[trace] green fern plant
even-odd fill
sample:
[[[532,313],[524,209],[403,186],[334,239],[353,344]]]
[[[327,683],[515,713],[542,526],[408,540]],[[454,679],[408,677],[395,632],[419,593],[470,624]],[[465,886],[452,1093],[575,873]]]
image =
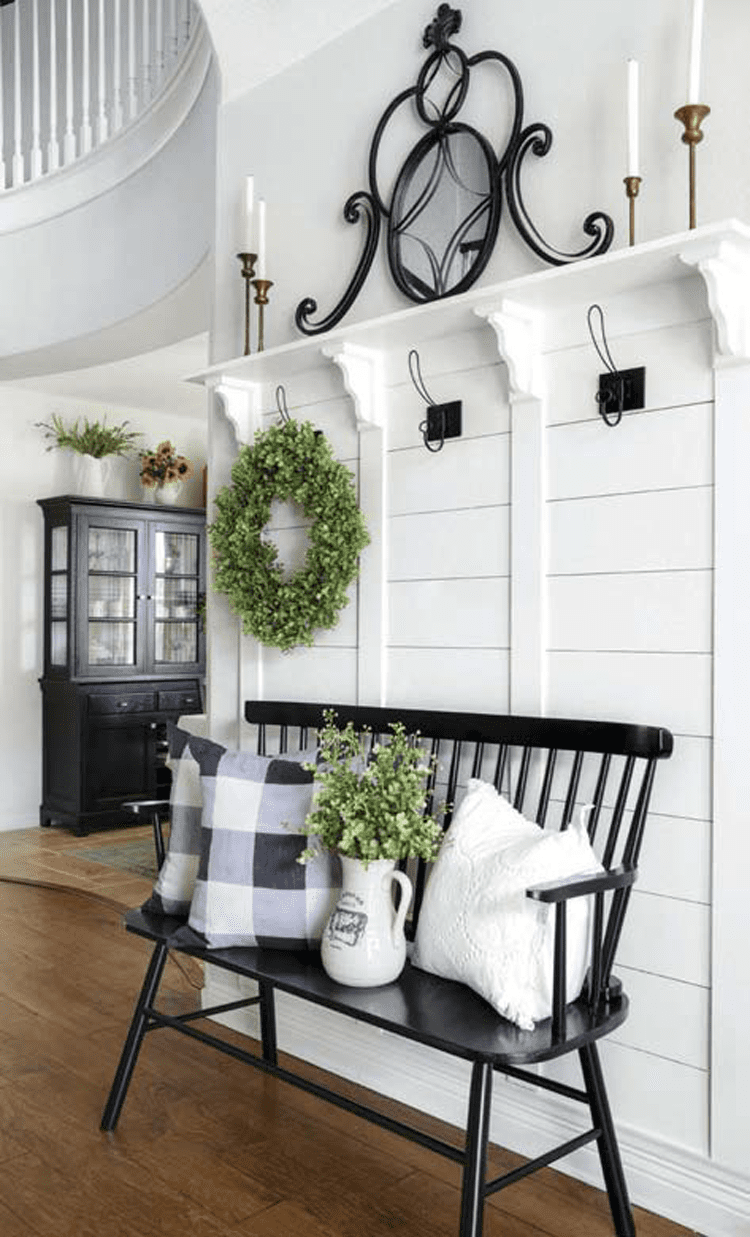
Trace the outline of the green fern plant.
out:
[[[137,440],[142,436],[140,432],[129,430],[127,421],[114,425],[107,425],[105,416],[103,421],[90,420],[86,417],[81,425],[80,417],[71,423],[65,423],[60,415],[55,412],[49,422],[36,423],[36,427],[42,430],[49,443],[46,450],[65,449],[99,458],[112,455],[123,456],[135,449]]]

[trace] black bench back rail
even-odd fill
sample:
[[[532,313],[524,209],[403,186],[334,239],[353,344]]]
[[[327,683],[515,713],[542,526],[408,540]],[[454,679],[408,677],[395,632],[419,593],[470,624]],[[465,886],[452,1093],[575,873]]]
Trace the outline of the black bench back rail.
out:
[[[612,970],[637,867],[657,764],[672,753],[672,735],[663,728],[618,723],[296,702],[249,701],[245,706],[245,720],[257,729],[257,751],[269,755],[307,747],[331,707],[340,723],[372,731],[373,742],[387,738],[392,723],[399,720],[436,761],[429,788],[428,811],[441,807],[445,828],[471,776],[492,782],[528,818],[548,828],[566,829],[584,804],[593,804],[588,820],[589,835],[605,870],[602,874],[537,886],[526,895],[555,908],[555,948],[552,1016],[527,1032],[506,1021],[469,988],[407,966],[398,981],[378,989],[345,988],[328,979],[317,955],[265,949],[182,949],[198,958],[257,981],[258,996],[176,1017],[156,1008],[158,988],[177,921],[133,910],[126,915],[127,929],[154,942],[154,949],[102,1120],[103,1130],[115,1129],[145,1033],[158,1028],[170,1027],[463,1164],[459,1237],[481,1237],[485,1197],[591,1142],[596,1142],[617,1237],[635,1237],[635,1228],[596,1042],[626,1021],[628,1000]],[[278,1064],[274,994],[277,989],[472,1063],[463,1149],[458,1148]],[[493,1075],[495,1070],[588,1106],[593,1126],[518,1169],[489,1182],[485,1176]],[[584,991],[576,1002],[565,1006],[566,903],[583,895],[593,895],[594,907],[590,964]],[[194,1025],[199,1019],[255,1004],[260,1005],[261,1053],[246,1051]],[[573,1087],[527,1067],[574,1052],[578,1053],[584,1087]],[[414,934],[430,865],[409,863],[416,890],[410,930]]]
[[[657,760],[672,753],[672,734],[660,728],[613,723],[354,706],[252,701],[245,704],[245,720],[257,727],[257,748],[260,754],[304,749],[324,721],[324,712],[332,708],[339,726],[351,721],[357,730],[370,731],[373,743],[386,738],[394,721],[401,721],[410,734],[415,734],[435,761],[426,808],[428,812],[443,803],[443,825],[447,828],[467,777],[484,778],[506,795],[515,808],[543,827],[568,828],[575,811],[590,803],[594,805],[588,820],[589,837],[610,877],[605,888],[596,886],[592,962],[586,993],[592,1008],[608,997],[611,972],[637,867]],[[565,1017],[564,928],[566,903],[549,890],[534,894],[540,901],[555,902],[560,943],[553,1016],[560,1031]],[[407,866],[414,885],[414,902],[407,935],[415,935],[429,865],[420,859]]]

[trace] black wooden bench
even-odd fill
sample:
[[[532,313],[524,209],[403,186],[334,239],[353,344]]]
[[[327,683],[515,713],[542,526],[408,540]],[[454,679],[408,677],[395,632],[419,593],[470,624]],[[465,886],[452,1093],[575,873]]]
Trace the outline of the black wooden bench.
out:
[[[409,964],[395,983],[372,989],[342,987],[328,978],[316,955],[255,948],[187,948],[183,952],[258,983],[258,996],[178,1016],[158,1011],[155,1000],[177,921],[134,910],[125,915],[127,929],[155,944],[102,1120],[102,1130],[111,1131],[116,1126],[145,1033],[158,1028],[172,1028],[405,1137],[463,1165],[459,1237],[480,1237],[486,1197],[595,1140],[597,1145],[617,1237],[634,1237],[635,1229],[596,1043],[626,1021],[629,1001],[612,969],[638,862],[657,761],[671,755],[672,735],[662,728],[626,724],[334,705],[339,720],[383,735],[397,719],[429,741],[445,782],[434,789],[438,799],[453,803],[467,777],[483,777],[509,796],[514,806],[543,826],[565,828],[584,803],[594,803],[588,828],[605,873],[535,888],[527,896],[555,906],[555,968],[552,1016],[528,1032],[501,1018],[487,1002],[463,985],[421,971]],[[472,1063],[463,1149],[457,1148],[298,1074],[278,1061],[274,999],[276,989]],[[592,1128],[496,1180],[485,1180],[494,1070],[590,1106]],[[245,720],[258,728],[258,751],[285,751],[308,745],[310,733],[322,725],[324,705],[248,701]],[[565,910],[567,899],[590,894],[595,895],[590,965],[584,990],[577,1001],[565,1007]],[[263,1044],[258,1056],[193,1025],[199,1019],[258,1003]],[[575,1088],[526,1068],[574,1052],[579,1055],[583,1085]],[[423,896],[426,864],[416,870],[412,935]]]

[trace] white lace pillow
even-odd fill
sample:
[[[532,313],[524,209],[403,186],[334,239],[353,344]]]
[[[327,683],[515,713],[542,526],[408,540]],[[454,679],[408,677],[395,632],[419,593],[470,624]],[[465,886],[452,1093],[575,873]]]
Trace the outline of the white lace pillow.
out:
[[[527,898],[524,890],[535,884],[603,870],[591,846],[585,828],[586,808],[579,819],[564,832],[546,831],[525,819],[489,784],[473,778],[444,840],[426,888],[416,936],[413,963],[424,970],[465,983],[485,998],[499,1013],[526,1030],[552,1014],[554,908]],[[580,993],[587,968],[591,898],[571,899],[567,912],[567,1003],[576,999]]]

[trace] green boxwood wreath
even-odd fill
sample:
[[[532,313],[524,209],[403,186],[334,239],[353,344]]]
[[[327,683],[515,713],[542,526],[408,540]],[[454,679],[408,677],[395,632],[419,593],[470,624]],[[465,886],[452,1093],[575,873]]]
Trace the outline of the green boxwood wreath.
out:
[[[232,469],[232,485],[221,488],[216,497],[217,516],[208,531],[215,558],[214,589],[225,594],[242,622],[244,633],[254,635],[261,643],[284,650],[313,643],[315,629],[334,627],[347,600],[347,589],[359,572],[359,554],[370,539],[357,503],[352,472],[334,458],[328,440],[309,423],[291,420],[256,434],[253,444],[242,447]],[[286,581],[275,546],[263,537],[274,499],[295,501],[312,521],[304,567]]]

